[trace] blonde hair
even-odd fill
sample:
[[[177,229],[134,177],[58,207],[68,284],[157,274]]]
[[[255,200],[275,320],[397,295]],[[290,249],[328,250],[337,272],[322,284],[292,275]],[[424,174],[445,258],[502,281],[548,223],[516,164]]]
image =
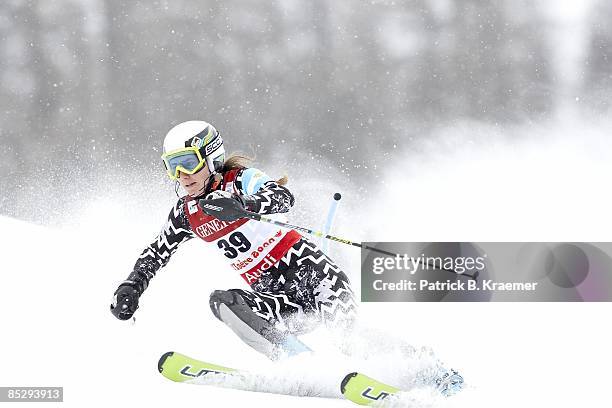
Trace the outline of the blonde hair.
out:
[[[223,162],[223,172],[238,168],[245,168],[249,166],[249,165],[256,159],[241,153],[233,153]],[[284,174],[280,179],[276,180],[276,183],[285,186],[288,182],[288,177]]]

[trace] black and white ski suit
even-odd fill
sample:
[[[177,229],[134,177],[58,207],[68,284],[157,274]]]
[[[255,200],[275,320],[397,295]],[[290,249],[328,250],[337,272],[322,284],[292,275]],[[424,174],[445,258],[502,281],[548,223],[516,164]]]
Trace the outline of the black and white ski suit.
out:
[[[184,196],[177,201],[159,235],[140,255],[128,279],[142,293],[160,268],[166,265],[179,246],[188,240],[197,237],[219,248],[219,254],[229,262],[229,268],[242,276],[251,290],[233,289],[226,291],[239,294],[255,314],[268,322],[276,324],[299,320],[300,316],[308,316],[328,325],[350,325],[355,317],[356,303],[347,277],[343,271],[313,243],[300,235],[297,231],[247,219],[241,219],[231,222],[220,221],[203,213],[197,204],[197,198]],[[286,213],[294,203],[294,197],[288,189],[274,181],[262,172],[253,168],[239,168],[222,172],[223,180],[218,179],[208,188],[207,193],[214,190],[225,190],[248,198],[249,210],[262,214]],[[293,326],[297,332],[300,325],[288,324],[288,330]]]

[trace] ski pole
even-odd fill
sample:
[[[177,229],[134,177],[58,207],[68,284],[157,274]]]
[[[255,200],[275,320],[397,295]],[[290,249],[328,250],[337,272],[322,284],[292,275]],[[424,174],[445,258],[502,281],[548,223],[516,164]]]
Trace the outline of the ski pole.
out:
[[[329,208],[327,216],[326,221],[323,227],[323,233],[327,235],[331,230],[340,199],[341,199],[341,194],[337,192],[333,196],[333,200]],[[325,240],[324,238],[321,238],[321,247],[324,253],[328,253],[329,244],[328,244],[329,240]]]
[[[251,212],[243,208],[237,201],[232,198],[218,198],[220,199],[208,200],[203,199],[199,200],[199,205],[206,214],[224,220],[224,211],[232,214],[231,218],[236,219],[235,215],[239,214],[241,218],[248,218],[253,220],[267,223],[304,232],[308,234],[353,246],[394,257],[401,257],[401,255],[388,251],[369,246],[365,244],[337,237],[318,231],[304,227],[278,221],[257,213]],[[446,271],[453,274],[470,278],[476,281],[480,272],[477,271],[472,274],[464,273],[460,273],[452,269],[442,268],[436,268],[431,263],[421,260],[420,263],[436,269]],[[415,258],[407,258],[412,260]]]
[[[270,223],[282,227],[295,229],[315,236],[365,249],[394,257],[402,257],[399,254],[370,246],[359,242],[355,242],[327,234],[307,228],[287,223],[282,222],[254,213],[250,213],[245,217],[255,220]],[[477,270],[474,274],[459,273],[452,269],[442,268],[435,268],[437,269],[449,272],[458,275],[466,276],[476,281],[479,273]],[[430,267],[434,267],[436,266],[422,260],[419,262]],[[411,260],[414,258],[407,258]]]

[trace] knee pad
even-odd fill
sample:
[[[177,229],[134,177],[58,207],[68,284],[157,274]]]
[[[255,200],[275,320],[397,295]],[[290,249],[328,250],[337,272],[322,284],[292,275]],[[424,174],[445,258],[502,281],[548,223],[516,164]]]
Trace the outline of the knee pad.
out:
[[[209,304],[213,313],[217,319],[222,320],[219,313],[219,305],[224,304],[229,307],[239,305],[246,305],[246,303],[240,294],[235,292],[234,290],[216,290],[211,293],[209,300]]]
[[[210,306],[214,315],[238,335],[240,339],[253,348],[272,359],[277,359],[283,352],[287,355],[294,355],[306,351],[311,351],[297,337],[276,328],[273,321],[268,321],[257,315],[248,304],[238,288],[228,290],[216,290],[210,294]]]

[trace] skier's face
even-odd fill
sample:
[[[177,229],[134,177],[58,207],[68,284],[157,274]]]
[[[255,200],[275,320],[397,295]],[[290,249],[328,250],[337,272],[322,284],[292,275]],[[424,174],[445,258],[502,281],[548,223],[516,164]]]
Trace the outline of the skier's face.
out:
[[[204,165],[203,169],[196,173],[191,175],[184,173],[179,170],[179,176],[178,180],[180,184],[186,191],[191,197],[196,197],[203,193],[206,186],[206,182],[210,176],[210,172],[208,166]]]

